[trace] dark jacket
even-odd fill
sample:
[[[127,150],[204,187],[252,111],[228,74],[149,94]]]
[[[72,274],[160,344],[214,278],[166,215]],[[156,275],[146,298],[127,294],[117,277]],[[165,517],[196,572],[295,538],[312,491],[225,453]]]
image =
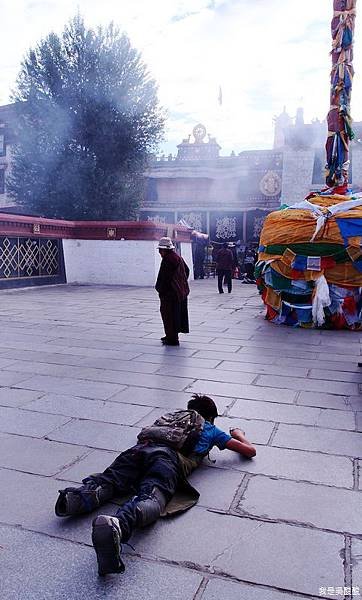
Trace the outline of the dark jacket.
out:
[[[221,248],[218,252],[216,262],[216,269],[219,270],[223,270],[232,271],[234,267],[234,258],[233,254],[231,250],[227,248]]]
[[[160,297],[173,297],[180,302],[186,299],[189,293],[188,279],[189,273],[189,269],[182,257],[172,250],[166,252],[166,254],[162,259],[155,287],[156,291],[159,293]]]

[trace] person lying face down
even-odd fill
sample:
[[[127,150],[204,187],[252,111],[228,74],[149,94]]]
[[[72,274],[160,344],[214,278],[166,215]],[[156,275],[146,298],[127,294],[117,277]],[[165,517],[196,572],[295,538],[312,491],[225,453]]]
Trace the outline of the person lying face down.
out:
[[[121,557],[122,543],[127,543],[135,528],[145,526],[154,522],[162,515],[180,512],[189,508],[197,502],[200,494],[187,482],[187,476],[202,463],[203,459],[215,445],[221,450],[228,449],[248,458],[253,458],[256,454],[255,448],[246,438],[244,433],[238,428],[232,428],[228,434],[215,426],[214,422],[218,414],[215,402],[206,395],[194,394],[188,403],[187,410],[164,414],[151,426],[143,428],[139,434],[137,444],[121,453],[103,473],[92,474],[83,480],[83,485],[79,487],[69,487],[59,491],[59,495],[55,507],[55,514],[60,517],[83,514],[91,512],[116,496],[124,496],[128,493],[132,496],[117,511],[114,516],[99,515],[92,522],[92,539],[97,557],[99,575],[124,572],[125,567]],[[177,491],[182,488],[182,501],[177,501]]]

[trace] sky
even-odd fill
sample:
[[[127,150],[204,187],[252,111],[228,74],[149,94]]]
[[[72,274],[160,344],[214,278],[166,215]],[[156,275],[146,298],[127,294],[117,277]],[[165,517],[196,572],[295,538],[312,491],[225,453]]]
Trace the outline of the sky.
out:
[[[298,107],[303,107],[306,123],[315,118],[323,120],[329,108],[330,28],[333,0],[319,0],[304,3],[300,0],[24,0],[0,0],[0,104],[7,104],[24,54],[51,31],[61,32],[66,22],[79,11],[88,26],[105,25],[112,21],[127,33],[133,45],[141,52],[150,72],[159,85],[159,98],[168,115],[165,132],[165,141],[159,151],[175,154],[179,143],[191,133],[194,125],[201,122],[222,147],[221,155],[253,149],[267,149],[273,146],[273,117],[281,113],[284,107],[293,118]],[[357,12],[355,40],[355,76],[352,94],[352,117],[357,121],[362,121],[362,20]],[[218,102],[220,86],[222,91],[222,105]]]

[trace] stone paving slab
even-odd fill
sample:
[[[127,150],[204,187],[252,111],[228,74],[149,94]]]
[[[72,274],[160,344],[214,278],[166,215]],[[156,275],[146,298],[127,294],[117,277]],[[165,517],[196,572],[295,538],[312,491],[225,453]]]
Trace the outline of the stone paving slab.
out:
[[[353,383],[346,383],[317,379],[305,379],[288,376],[279,376],[261,375],[256,382],[256,385],[284,388],[304,391],[325,392],[344,395],[353,395],[358,393],[358,385]]]
[[[41,438],[55,429],[70,421],[68,417],[63,417],[52,414],[45,414],[41,415],[17,408],[9,407],[0,407],[0,431],[13,434],[26,435],[33,437]]]
[[[138,551],[149,556],[164,558],[177,562],[188,561],[207,568],[214,572],[221,572],[239,579],[307,594],[316,595],[320,586],[330,585],[331,573],[342,582],[344,578],[343,563],[339,553],[344,547],[343,535],[293,527],[289,525],[269,523],[213,513],[197,507],[178,518],[158,523],[157,532],[151,531],[136,535],[135,540]],[[252,551],[244,552],[247,539],[250,545],[252,539]],[[178,538],[178,544],[173,543]]]
[[[29,379],[30,377],[30,373],[12,372],[4,371],[0,371],[0,387],[5,387],[12,386],[21,382],[23,382]]]
[[[78,445],[62,444],[55,442],[22,436],[18,436],[7,434],[0,434],[1,453],[0,454],[0,467],[4,467],[30,473],[36,473],[49,476],[55,475],[66,466],[76,461],[87,453],[89,449]]]
[[[114,452],[103,450],[88,450],[88,454],[69,467],[65,467],[62,471],[57,474],[57,479],[81,483],[84,478],[93,473],[103,472],[115,459],[119,454],[119,452],[113,451]]]
[[[362,411],[362,396],[360,395],[356,396],[349,396],[347,399],[348,403],[352,409],[353,410],[358,411]]]
[[[213,369],[222,361],[218,359],[196,358],[195,359],[195,355],[191,357],[178,357],[177,361],[178,367],[185,367],[202,368]],[[174,366],[175,360],[173,356],[167,356],[156,354],[148,354],[144,353],[137,356],[132,362],[138,362],[138,361],[164,365],[167,366]]]
[[[69,349],[78,348],[84,349],[111,350],[118,351],[121,345],[124,352],[138,354],[143,353],[147,353],[151,345],[131,343],[118,340],[119,341],[105,341],[90,339],[82,340],[63,338],[57,338],[53,345],[57,348],[65,347],[69,353]],[[197,349],[185,348],[187,347],[177,348],[169,347],[166,349],[161,346],[152,345],[152,353],[164,354],[166,350],[168,355],[192,356]],[[19,346],[16,347],[22,347],[24,345],[18,342]],[[51,350],[51,346],[49,345],[49,350]],[[33,345],[39,344],[37,342]],[[44,345],[40,347],[43,349]],[[8,347],[14,347],[13,345]],[[29,341],[28,348],[30,343]]]
[[[299,344],[299,346],[290,349],[281,344],[278,348],[273,347],[269,348],[263,347],[258,348],[248,347],[244,347],[239,350],[237,354],[239,356],[244,356],[248,355],[252,360],[255,357],[262,357],[266,356],[272,357],[274,361],[276,357],[283,358],[292,358],[297,366],[300,358],[305,359],[314,360],[318,358],[318,352],[312,351],[300,350],[301,347],[305,348],[304,344]],[[341,354],[341,359],[346,359]]]
[[[332,345],[321,343],[318,345],[312,345],[304,344],[304,352],[312,351],[310,352],[331,353],[343,355],[356,356],[360,355],[359,343],[354,344],[350,342],[347,342],[343,344],[337,342]],[[279,347],[285,350],[299,351],[300,347],[299,343],[285,341],[285,338],[280,338],[279,340],[275,340],[275,335],[269,342],[264,335],[262,341],[249,340],[245,340],[242,345],[245,350],[246,347],[271,349],[277,352]]]
[[[117,383],[131,385],[142,385],[145,387],[175,390],[181,390],[191,384],[194,379],[183,377],[181,373],[179,377],[172,377],[162,376],[144,373],[144,371],[151,371],[157,368],[147,364],[147,369],[139,368],[143,375],[142,379],[137,371],[137,363],[134,370],[128,366],[125,371],[87,367],[82,367],[67,365],[61,365],[40,363],[22,362],[18,361],[12,366],[7,367],[8,370],[15,370],[42,375],[48,375],[56,377],[71,377],[77,380],[91,380],[95,382],[103,382]]]
[[[270,446],[257,446],[257,460],[249,460],[225,451],[221,452],[215,449],[210,453],[211,459],[216,460],[215,467],[234,469],[254,474],[261,474],[276,477],[322,484],[351,489],[353,485],[353,464],[350,458],[319,453],[298,451]]]
[[[54,512],[55,503],[58,496],[58,490],[70,486],[72,482],[62,481],[62,482],[49,478],[27,473],[19,473],[9,470],[0,470],[1,477],[4,487],[0,500],[0,522],[15,525],[20,525],[27,529],[60,538],[67,539],[81,543],[90,544],[91,530],[92,515],[88,515],[75,518],[57,518]],[[103,512],[113,513],[111,505],[103,506]],[[21,488],[21,494],[18,493]]]
[[[227,417],[219,417],[216,422],[216,425],[227,433],[231,427],[237,427],[244,431],[248,439],[254,444],[267,444],[271,436],[274,429],[274,423],[258,420],[245,419],[238,417],[233,418]]]
[[[115,402],[137,404],[153,407],[159,407],[163,409],[172,407],[174,409],[181,409],[186,407],[191,397],[190,392],[178,392],[165,390],[141,388],[140,387],[131,386],[111,397],[111,401]],[[234,402],[233,398],[218,396],[217,401],[217,406],[220,414],[223,414],[227,407]],[[209,394],[212,386],[210,385]]]
[[[254,586],[241,583],[229,582],[218,578],[214,578],[208,582],[206,589],[202,597],[202,600],[284,600],[297,600],[297,598],[301,600],[315,600],[323,596],[310,596],[298,595],[298,597],[293,593],[283,592],[264,587],[265,586]]]
[[[235,398],[265,399],[266,400],[270,399],[270,401],[292,403],[296,396],[296,391],[285,389],[264,387],[252,385],[213,382],[198,379],[193,384],[188,387],[188,391],[192,393],[203,393],[210,394],[211,387],[214,396],[229,396]]]
[[[357,490],[346,490],[330,487],[286,480],[282,481],[266,477],[256,476],[250,479],[237,508],[242,516],[252,516],[279,521],[284,521],[303,524],[308,527],[315,527],[341,533],[348,533],[356,535],[362,535],[362,492]]]
[[[27,390],[4,387],[0,389],[0,406],[12,406],[16,407],[25,405],[33,400],[35,400],[44,395],[44,393],[35,391],[31,391]]]
[[[60,346],[58,350],[57,349],[57,354],[60,354],[83,357],[96,357],[117,359],[121,361],[126,361],[132,360],[139,356],[140,356],[141,352],[131,352],[119,350],[112,350],[102,349],[87,347],[74,347]]]
[[[153,373],[157,371],[159,365],[151,363],[138,361],[134,360],[124,361],[117,359],[94,357],[84,357],[81,364],[99,369],[123,371],[139,373]]]
[[[236,471],[219,469],[216,476],[210,478],[210,470],[206,468],[200,468],[191,475],[189,479],[190,483],[200,492],[199,506],[210,508],[216,510],[222,510],[227,511],[230,507],[237,492],[239,487],[243,481],[244,475]]]
[[[134,425],[143,417],[150,413],[152,409],[144,406],[129,404],[120,404],[113,402],[86,399],[73,396],[57,395],[49,394],[35,401],[28,403],[23,411],[34,411],[44,413],[49,413],[49,415],[64,415],[84,419],[118,424],[123,425]],[[0,428],[1,426],[1,408],[0,410]],[[39,416],[34,419],[40,421]]]
[[[213,359],[220,361],[230,361],[234,362],[238,364],[243,363],[249,363],[267,365],[274,364],[275,356],[267,356],[253,353],[250,355],[246,353],[241,353],[241,351],[235,353],[223,352],[219,352],[214,349],[209,348],[211,349],[207,351],[200,351],[196,352],[192,358],[196,358]]]
[[[49,435],[49,439],[60,442],[65,442],[68,444],[78,444],[82,446],[87,446],[100,449],[115,450],[120,452],[135,444],[137,435],[140,430],[140,427],[131,427],[87,420],[81,420],[77,419],[61,427]]]
[[[361,383],[362,379],[361,373],[357,372],[348,372],[339,370],[315,369],[311,369],[308,376],[313,379],[327,379],[330,381],[335,381],[348,382]]]
[[[210,369],[178,366],[176,373],[174,366],[164,366],[158,369],[158,373],[170,376],[174,375],[180,377],[187,377],[193,379],[206,379],[210,382],[214,381],[221,382],[226,382],[242,384],[251,384],[257,375],[253,373],[231,371],[225,372],[221,369]]]
[[[233,371],[239,371],[258,374],[269,374],[284,375],[286,371],[285,367],[283,365],[278,367],[274,364],[269,365],[247,362],[224,361],[219,364],[216,370]],[[300,377],[307,377],[309,369],[305,368],[293,367],[293,375]]]
[[[357,365],[357,360],[352,360],[347,362],[346,358],[340,355],[336,355],[333,357],[328,357],[328,360],[319,359],[315,360],[299,359],[297,361],[293,358],[280,358],[276,357],[274,364],[286,367],[293,367],[293,373],[294,371],[294,367],[300,368],[313,369],[317,368],[323,370],[333,370],[338,369],[338,371],[346,371],[360,373],[360,371]],[[338,356],[337,360],[334,359]]]
[[[309,406],[313,406],[323,408],[335,409],[344,411],[348,410],[352,410],[352,408],[348,402],[348,396],[334,395],[333,394],[309,392],[303,391],[298,394],[296,402],[298,405]]]
[[[249,400],[237,400],[228,413],[232,416],[242,416],[246,418],[270,420],[275,422],[312,425],[318,427],[327,427],[335,429],[345,429],[354,431],[356,426],[355,421],[354,414],[349,411],[322,409],[311,407],[281,404]]]
[[[5,358],[0,358],[0,369],[2,369],[13,364],[14,362],[14,360]]]
[[[273,441],[273,445],[281,447],[295,448],[303,450],[309,450],[315,452],[322,452],[330,454],[345,456],[358,457],[362,457],[362,433],[356,432],[337,431],[329,429],[313,428],[300,425],[288,425],[280,424]]]
[[[356,430],[360,432],[362,432],[362,412],[357,412],[356,415]]]
[[[73,395],[90,398],[105,400],[109,398],[126,387],[123,385],[109,383],[105,383],[97,381],[84,381],[66,377],[44,376],[40,375],[28,378],[24,381],[13,384],[16,387],[22,389],[35,390],[52,393],[68,395]]]
[[[162,564],[156,564],[138,559],[127,558],[127,573],[122,576],[112,576],[102,579],[97,577],[94,550],[88,546],[77,544],[14,528],[2,526],[0,528],[3,547],[2,560],[4,573],[2,577],[2,592],[7,600],[58,600],[62,599],[95,600],[106,598],[110,600],[157,600],[169,598],[173,600],[192,600],[202,580],[201,576],[188,570]],[[34,565],[38,565],[36,577],[34,575]],[[52,576],[44,577],[45,573]]]
[[[46,363],[50,364],[53,363],[57,364],[74,365],[78,366],[82,364],[85,357],[73,355],[74,354],[62,354],[53,352],[49,352],[30,350],[11,349],[6,351],[4,355],[13,359],[11,362],[12,365],[16,361],[29,361],[33,363]]]

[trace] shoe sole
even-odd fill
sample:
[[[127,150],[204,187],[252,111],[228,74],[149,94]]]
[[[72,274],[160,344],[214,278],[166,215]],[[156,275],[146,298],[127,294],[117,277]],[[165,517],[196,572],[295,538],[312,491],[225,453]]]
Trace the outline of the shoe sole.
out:
[[[125,569],[125,566],[120,558],[121,538],[119,533],[115,527],[111,524],[107,518],[100,516],[93,521],[92,540],[97,557],[98,567],[98,572],[100,576],[112,573],[123,573]]]

